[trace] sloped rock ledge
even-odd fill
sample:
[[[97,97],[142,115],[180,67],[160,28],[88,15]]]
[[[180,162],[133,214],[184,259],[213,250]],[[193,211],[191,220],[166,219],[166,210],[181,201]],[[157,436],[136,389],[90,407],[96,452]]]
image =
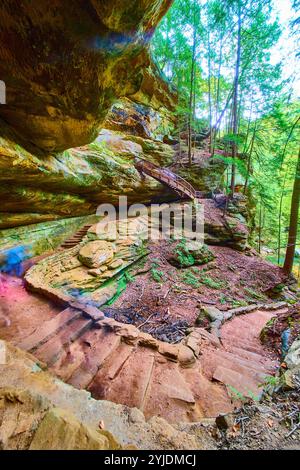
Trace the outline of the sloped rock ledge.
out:
[[[0,366],[0,386],[2,401],[10,398],[10,403],[17,403],[14,412],[22,410],[22,404],[31,403],[31,410],[35,408],[36,412],[31,414],[32,419],[25,414],[22,423],[18,419],[12,433],[5,431],[7,422],[5,414],[0,416],[0,430],[2,445],[6,448],[28,448],[31,441],[33,448],[45,448],[45,429],[49,431],[49,422],[53,427],[51,432],[53,447],[49,448],[81,448],[81,444],[89,448],[97,449],[102,448],[107,449],[135,447],[142,449],[209,449],[214,447],[214,441],[205,428],[199,429],[196,436],[180,430],[172,426],[162,418],[154,417],[147,422],[142,412],[137,409],[115,404],[109,401],[92,399],[89,392],[76,389],[64,383],[40,368],[41,364],[31,355],[22,351],[3,341],[0,341],[1,356],[2,360]],[[42,428],[38,427],[35,441],[30,440],[32,425],[40,421],[42,417]],[[57,430],[63,431],[64,441],[56,442]],[[73,434],[69,437],[64,434],[71,430]],[[76,440],[76,434],[81,438]],[[35,406],[38,399],[39,406]]]

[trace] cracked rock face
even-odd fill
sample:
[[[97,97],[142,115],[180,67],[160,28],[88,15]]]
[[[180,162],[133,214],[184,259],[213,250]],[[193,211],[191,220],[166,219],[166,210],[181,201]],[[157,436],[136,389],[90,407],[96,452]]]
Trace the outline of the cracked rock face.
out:
[[[29,270],[26,275],[26,281],[29,287],[52,298],[59,300],[80,300],[100,307],[125,287],[126,283],[124,271],[146,254],[147,250],[144,242],[147,225],[147,219],[141,216],[108,223],[101,220],[90,228],[81,243],[70,249],[57,253],[50,257],[44,262],[38,263]],[[107,224],[110,230],[104,230]],[[114,230],[112,224],[116,226]]]
[[[20,141],[32,144],[40,151],[59,151],[91,142],[96,136],[100,124],[104,119],[113,102],[119,97],[137,93],[143,80],[143,69],[149,65],[147,46],[156,26],[172,2],[171,0],[118,0],[93,0],[65,2],[59,1],[47,2],[43,0],[33,2],[29,1],[3,0],[0,7],[0,77],[6,84],[6,105],[1,106],[0,115]]]

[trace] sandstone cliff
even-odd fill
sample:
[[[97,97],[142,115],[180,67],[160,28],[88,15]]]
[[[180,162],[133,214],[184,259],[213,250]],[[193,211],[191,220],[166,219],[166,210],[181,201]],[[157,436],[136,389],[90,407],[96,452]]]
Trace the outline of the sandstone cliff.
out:
[[[85,144],[94,140],[99,128],[112,104],[118,97],[137,93],[143,80],[142,70],[150,64],[147,47],[156,26],[172,2],[171,0],[136,0],[124,1],[96,0],[64,2],[31,1],[3,0],[0,7],[0,77],[6,83],[7,104],[0,107],[0,116],[26,146],[33,145],[37,151],[55,152]]]

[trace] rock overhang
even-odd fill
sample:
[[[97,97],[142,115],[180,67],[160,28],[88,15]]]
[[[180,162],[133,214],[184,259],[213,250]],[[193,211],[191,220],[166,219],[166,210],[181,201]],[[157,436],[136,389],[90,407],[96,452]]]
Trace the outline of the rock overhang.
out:
[[[167,0],[132,0],[125,2],[98,1],[94,0],[83,2],[76,0],[66,8],[66,2],[26,2],[21,5],[16,1],[2,2],[0,8],[0,21],[1,25],[0,40],[0,77],[5,82],[7,91],[7,104],[1,105],[0,116],[9,126],[14,133],[17,141],[32,144],[38,152],[55,152],[85,144],[95,139],[99,128],[114,100],[121,96],[127,96],[138,92],[143,80],[142,72],[150,63],[147,46],[157,24],[173,1]],[[15,15],[13,11],[19,11],[19,15]]]

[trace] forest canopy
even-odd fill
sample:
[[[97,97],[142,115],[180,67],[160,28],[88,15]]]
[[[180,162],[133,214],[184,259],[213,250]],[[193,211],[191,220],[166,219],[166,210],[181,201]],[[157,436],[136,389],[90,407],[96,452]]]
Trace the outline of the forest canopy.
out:
[[[211,158],[223,159],[228,165],[222,188],[214,188],[233,194],[238,183],[243,186],[242,191],[252,202],[255,215],[254,220],[253,243],[260,251],[268,247],[270,260],[283,265],[287,247],[293,244],[292,257],[300,255],[299,222],[298,224],[300,172],[299,158],[300,126],[299,73],[300,0],[283,2],[279,0],[175,0],[172,7],[162,21],[152,40],[152,54],[161,72],[177,91],[178,96],[176,132],[188,131],[187,151],[190,165],[193,159],[193,135],[199,132],[208,137]],[[296,236],[290,234],[291,223]],[[221,154],[220,150],[225,148],[226,152]]]

